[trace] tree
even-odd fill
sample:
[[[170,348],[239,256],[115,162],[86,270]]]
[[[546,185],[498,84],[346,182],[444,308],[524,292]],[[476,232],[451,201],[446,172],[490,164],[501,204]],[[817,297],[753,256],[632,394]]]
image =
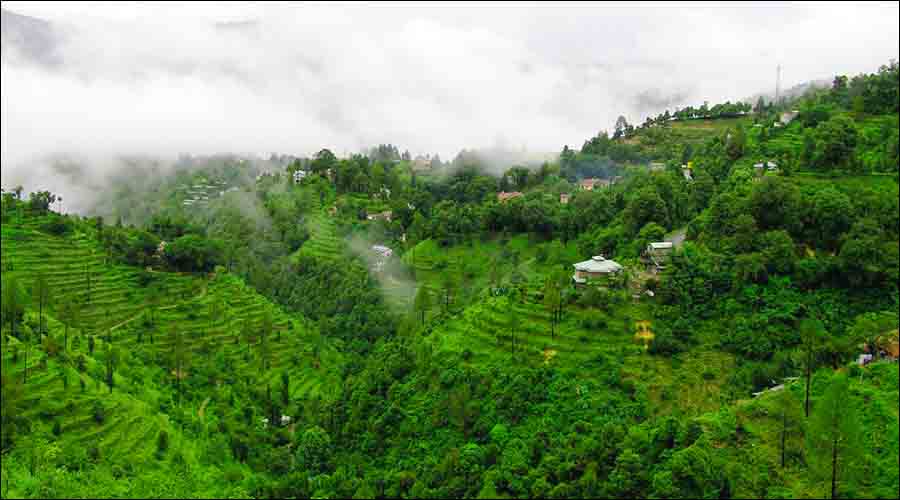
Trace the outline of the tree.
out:
[[[424,326],[427,312],[432,306],[430,293],[424,285],[420,285],[419,289],[415,297],[414,306],[415,311],[420,315],[422,325]]]
[[[826,335],[822,322],[815,319],[806,319],[801,322],[800,327],[801,346],[804,355],[803,365],[804,364],[806,383],[804,409],[806,418],[810,417],[810,401],[811,381],[814,369],[816,355],[820,349]]]
[[[844,194],[829,186],[816,192],[813,199],[812,215],[814,216],[815,225],[818,230],[817,237],[820,243],[827,249],[832,251],[837,249],[842,236],[850,229],[852,223],[853,211],[851,200]]]
[[[729,134],[729,138],[727,141],[726,151],[730,160],[735,161],[743,156],[747,141],[747,137],[746,132],[743,126],[739,125],[735,129],[733,133]]]
[[[45,332],[44,312],[44,308],[49,306],[52,299],[51,296],[51,290],[46,278],[43,274],[39,274],[35,282],[33,299],[38,302],[39,316],[38,339],[37,337],[38,343],[40,343]]]
[[[838,115],[817,126],[815,134],[815,153],[812,159],[815,166],[821,170],[846,167],[856,147],[858,135],[855,124],[848,116]]]
[[[839,489],[843,482],[850,478],[860,453],[859,417],[857,407],[853,399],[847,376],[843,374],[834,374],[823,397],[817,404],[815,414],[811,420],[807,436],[812,466],[811,471],[815,477],[824,478],[830,477],[831,494],[830,498],[839,498]]]
[[[106,356],[106,371],[107,383],[110,394],[113,392],[114,384],[114,372],[119,362],[120,355],[119,354],[118,349],[114,348],[111,344],[107,343]]]
[[[79,310],[71,300],[66,300],[63,305],[60,314],[64,324],[64,351],[68,352],[68,345],[69,329],[78,323]]]
[[[776,411],[780,420],[780,459],[781,467],[785,469],[786,463],[787,439],[792,430],[796,428],[799,417],[799,413],[797,403],[789,387],[785,385],[781,390],[776,393],[775,398]]]
[[[188,363],[189,356],[189,352],[185,344],[184,335],[178,328],[173,327],[171,334],[171,348],[170,357],[175,379],[177,400],[180,405],[181,398],[181,381],[185,376],[186,367]]]
[[[272,313],[267,310],[263,316],[262,323],[260,329],[260,340],[259,344],[260,358],[262,366],[262,370],[264,374],[268,371],[271,354],[269,342],[269,339],[273,330],[273,322]]]
[[[0,430],[2,430],[2,437],[0,437],[0,450],[6,451],[10,448],[14,440],[17,424],[21,416],[23,397],[24,392],[23,385],[12,376],[12,368],[6,365],[6,357],[2,362],[4,365],[0,373]],[[9,475],[4,472],[4,476],[8,479]]]
[[[329,435],[325,430],[320,427],[312,427],[301,434],[296,446],[296,458],[298,466],[303,470],[315,475],[321,474],[330,469],[332,449],[332,443]]]
[[[290,404],[290,377],[289,373],[285,371],[281,375],[281,390],[282,404],[286,409]]]
[[[522,320],[521,315],[511,306],[513,301],[511,296],[510,307],[507,313],[507,327],[510,335],[511,343],[511,353],[514,355],[516,351],[517,337],[519,331],[522,325]],[[512,296],[516,296],[516,292],[513,292]]]
[[[669,217],[667,207],[659,193],[654,187],[647,187],[642,189],[630,200],[623,213],[624,219],[628,224],[632,234],[636,234],[642,228],[649,223],[654,222],[664,227],[668,227],[669,223]]]
[[[21,287],[18,278],[14,275],[7,273],[7,275],[2,277],[2,321],[0,321],[0,327],[4,323],[8,323],[11,335],[16,337],[16,328],[24,313],[24,305],[26,301],[24,290]]]
[[[450,311],[450,306],[455,297],[457,286],[455,276],[449,272],[445,272],[442,278],[442,289],[444,293],[444,299],[443,304],[445,313]]]
[[[551,317],[551,338],[555,340],[556,327],[560,320],[560,306],[562,299],[561,294],[561,290],[558,283],[553,278],[548,278],[545,283],[543,292],[544,296],[544,305]]]
[[[614,134],[613,139],[618,139],[622,137],[628,129],[629,125],[625,117],[620,115],[617,119],[615,123],[615,130]]]

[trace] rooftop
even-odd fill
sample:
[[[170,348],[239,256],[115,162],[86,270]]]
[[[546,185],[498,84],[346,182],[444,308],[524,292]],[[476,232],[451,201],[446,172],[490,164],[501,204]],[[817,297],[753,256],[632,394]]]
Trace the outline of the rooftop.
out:
[[[623,267],[615,261],[606,259],[602,256],[594,256],[589,260],[574,264],[576,271],[591,273],[616,273],[623,270]]]

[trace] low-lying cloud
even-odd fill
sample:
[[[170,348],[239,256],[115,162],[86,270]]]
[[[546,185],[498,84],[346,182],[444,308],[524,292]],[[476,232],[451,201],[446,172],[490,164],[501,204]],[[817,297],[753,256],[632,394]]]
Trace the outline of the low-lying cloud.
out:
[[[2,69],[2,184],[48,184],[32,165],[49,154],[66,153],[94,159],[137,154],[173,158],[179,153],[283,153],[304,155],[328,146],[341,155],[385,142],[416,153],[437,153],[449,160],[461,149],[492,146],[500,136],[510,145],[540,152],[558,151],[566,144],[576,147],[599,130],[609,129],[620,113],[637,123],[667,107],[740,99],[774,86],[775,65],[784,65],[784,87],[833,74],[872,71],[898,54],[898,13],[897,4],[716,6],[652,4],[624,5],[455,5],[177,4],[75,5],[4,2],[4,9],[48,20],[48,25],[4,13]],[[95,161],[99,170],[114,162]]]

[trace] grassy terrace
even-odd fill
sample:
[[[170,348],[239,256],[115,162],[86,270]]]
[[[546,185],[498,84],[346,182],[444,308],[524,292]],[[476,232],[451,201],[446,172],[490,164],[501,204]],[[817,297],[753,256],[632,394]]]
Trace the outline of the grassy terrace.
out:
[[[602,313],[573,306],[568,307],[563,320],[552,338],[549,312],[530,294],[524,303],[511,301],[506,297],[485,297],[453,317],[431,327],[427,339],[440,357],[451,360],[460,356],[474,364],[519,363],[534,366],[545,364],[571,371],[574,376],[587,380],[600,380],[608,362],[621,363],[623,378],[646,388],[657,414],[666,414],[676,410],[698,412],[715,410],[720,404],[719,389],[734,366],[733,358],[727,354],[702,348],[670,358],[650,356],[634,338],[634,322],[650,318],[650,306],[643,303],[630,303]],[[508,318],[511,313],[522,319],[516,334],[516,353],[512,352],[511,326]],[[604,320],[599,324],[583,321],[599,317]]]
[[[328,213],[327,208],[331,206],[329,202],[324,207],[317,196],[310,196],[309,199],[313,206],[306,218],[306,224],[310,234],[309,240],[305,242],[297,253],[328,259],[335,259],[341,257],[343,250],[343,242],[337,234],[336,224],[332,216]]]
[[[52,293],[53,303],[50,309],[57,309],[67,301],[79,303],[79,327],[92,332],[102,332],[133,319],[140,311],[151,295],[150,287],[140,285],[141,279],[150,279],[162,292],[160,299],[162,305],[170,305],[194,294],[202,287],[202,281],[194,277],[169,273],[151,273],[148,278],[141,269],[108,263],[103,252],[92,235],[80,234],[64,238],[44,234],[38,230],[44,219],[30,218],[16,224],[5,224],[2,229],[2,267],[5,272],[14,272],[22,277],[24,287],[31,288],[37,276],[45,276]]]
[[[474,241],[469,245],[461,245],[442,248],[432,239],[421,242],[403,256],[403,261],[413,272],[418,284],[427,288],[433,297],[434,309],[439,309],[439,298],[443,296],[444,282],[447,276],[452,277],[462,294],[463,302],[468,302],[491,284],[492,262],[496,262],[496,274],[499,282],[507,282],[516,271],[525,279],[540,280],[557,266],[570,270],[571,264],[580,260],[574,244],[562,249],[560,254],[553,258],[558,264],[538,263],[536,257],[539,247],[550,248],[545,244],[532,243],[527,235],[521,235],[508,240]]]
[[[607,364],[612,360],[621,364],[623,378],[647,389],[655,413],[666,414],[676,411],[702,412],[716,410],[721,402],[719,390],[734,367],[733,356],[703,346],[671,358],[648,355],[634,337],[636,321],[652,319],[652,303],[643,302],[611,306],[605,311],[568,306],[562,322],[551,337],[550,314],[539,300],[544,277],[557,268],[571,269],[569,264],[580,259],[573,245],[554,258],[557,264],[538,263],[536,257],[540,244],[530,243],[527,235],[511,239],[505,246],[499,241],[475,242],[472,249],[467,246],[441,248],[431,240],[416,246],[416,257],[409,251],[403,260],[415,270],[418,283],[432,291],[434,305],[428,317],[434,318],[441,309],[443,275],[448,273],[460,280],[466,271],[471,275],[470,292],[450,308],[456,313],[444,316],[427,327],[427,340],[440,358],[452,364],[460,357],[473,364],[518,363],[534,366],[545,364],[571,371],[573,376],[588,380],[601,380]],[[498,257],[500,282],[507,282],[515,271],[526,281],[527,296],[525,302],[514,302],[506,297],[490,297],[486,290],[490,284],[490,261]],[[510,314],[515,314],[521,321],[516,337],[516,353],[512,353]],[[513,266],[508,251],[519,252],[519,266]]]
[[[23,391],[22,416],[29,420],[33,428],[45,428],[48,432],[54,425],[58,426],[59,436],[55,438],[61,453],[72,456],[74,462],[95,448],[102,457],[110,458],[134,465],[151,461],[156,447],[157,437],[163,430],[168,434],[173,446],[180,446],[181,437],[179,431],[170,421],[147,402],[147,395],[156,400],[152,391],[142,387],[118,373],[115,377],[117,388],[110,394],[102,375],[104,371],[103,363],[88,355],[86,346],[82,345],[81,351],[71,351],[70,356],[83,355],[85,360],[85,372],[79,372],[71,363],[58,356],[51,357],[42,349],[30,348],[28,368],[28,382]],[[5,375],[9,375],[22,381],[25,366],[23,360],[24,346],[13,339],[11,348],[4,352],[3,359]],[[18,359],[14,363],[12,352],[18,352]]]
[[[61,431],[60,446],[82,452],[95,445],[104,457],[114,453],[135,463],[153,455],[159,431],[166,430],[175,446],[179,438],[170,421],[152,404],[171,395],[174,381],[171,368],[173,332],[183,333],[187,355],[183,409],[200,423],[229,408],[227,399],[214,390],[208,400],[193,397],[190,386],[212,383],[217,386],[244,379],[259,387],[279,386],[282,372],[290,374],[292,399],[296,401],[328,396],[338,381],[342,358],[333,345],[320,339],[317,329],[303,318],[290,316],[234,276],[224,275],[207,278],[160,272],[149,273],[150,285],[145,271],[126,266],[104,264],[103,254],[93,235],[79,234],[61,238],[40,232],[41,219],[27,219],[2,226],[2,272],[16,272],[24,289],[31,288],[37,274],[45,276],[53,292],[53,303],[46,313],[48,334],[62,345],[64,325],[59,321],[62,304],[85,297],[87,270],[91,275],[91,300],[79,306],[79,319],[70,327],[68,353],[58,354],[32,344],[28,351],[28,382],[23,389],[26,396],[25,414],[48,429],[58,422]],[[23,379],[25,367],[25,345],[12,338],[3,353],[4,373]],[[112,396],[106,383],[104,362],[108,339],[120,353]],[[268,369],[263,370],[263,349],[260,344],[261,326],[266,315],[271,315],[274,331],[268,339]],[[37,326],[37,308],[29,304],[25,323]],[[151,307],[151,286],[164,290],[157,304]],[[96,342],[93,354],[89,353],[88,340],[92,336]],[[104,408],[102,422],[94,416],[97,407]],[[84,358],[84,371],[77,370],[78,358]]]

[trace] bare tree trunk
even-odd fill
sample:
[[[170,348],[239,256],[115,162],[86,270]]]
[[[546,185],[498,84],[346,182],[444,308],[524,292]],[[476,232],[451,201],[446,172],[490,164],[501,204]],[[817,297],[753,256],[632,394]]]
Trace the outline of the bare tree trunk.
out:
[[[832,471],[831,499],[837,498],[837,478],[838,456],[837,438],[835,438],[833,442]]]
[[[805,404],[805,414],[806,418],[809,418],[810,412],[810,400],[811,378],[811,368],[812,354],[811,351],[808,355],[806,369],[806,381]]]
[[[783,410],[782,419],[781,445],[781,466],[782,470],[785,466],[786,460],[786,445],[787,423],[787,412]],[[786,388],[783,390],[787,390]]]

